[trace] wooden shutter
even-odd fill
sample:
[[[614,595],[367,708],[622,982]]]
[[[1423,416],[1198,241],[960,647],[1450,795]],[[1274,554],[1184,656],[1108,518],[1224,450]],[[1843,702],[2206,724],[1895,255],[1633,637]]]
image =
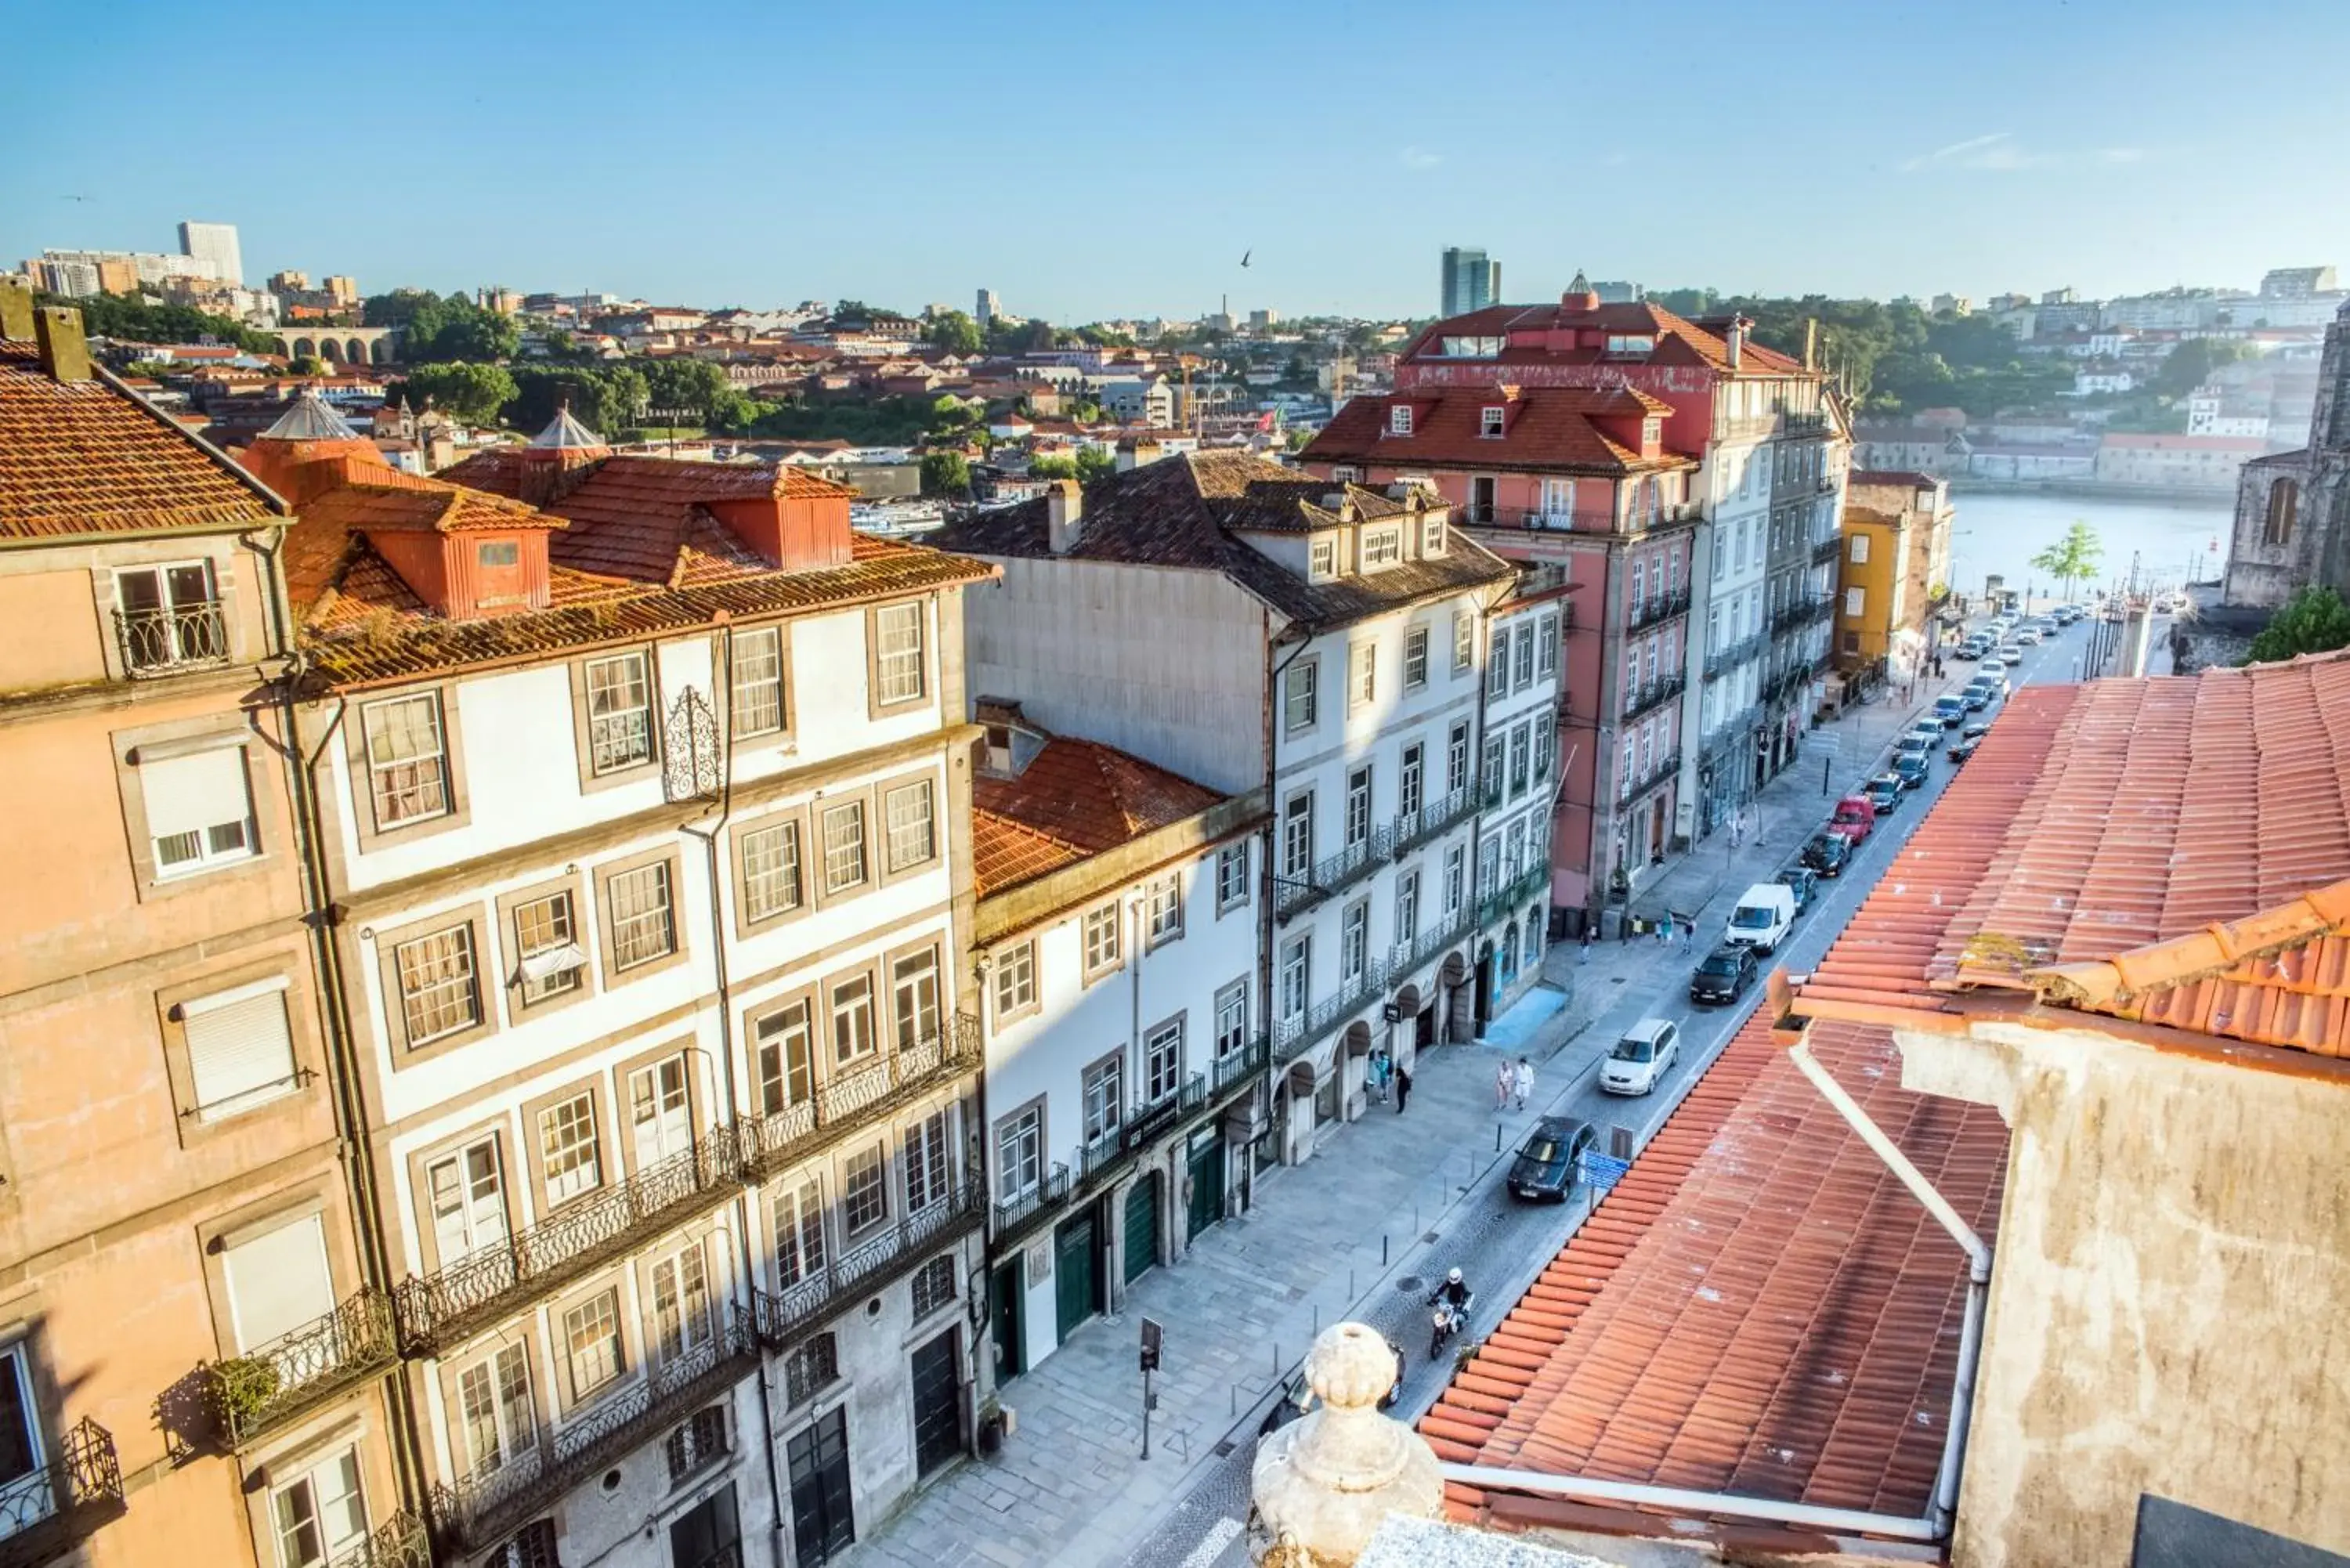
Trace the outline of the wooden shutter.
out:
[[[244,745],[237,744],[140,763],[140,776],[151,836],[161,839],[229,823],[244,823],[251,815]]]
[[[311,1214],[229,1249],[224,1262],[239,1351],[250,1353],[326,1314],[335,1305],[320,1215]]]
[[[193,1084],[195,1111],[201,1121],[220,1120],[292,1090],[295,1072],[285,995],[290,982],[282,976],[186,1003],[181,1009]]]

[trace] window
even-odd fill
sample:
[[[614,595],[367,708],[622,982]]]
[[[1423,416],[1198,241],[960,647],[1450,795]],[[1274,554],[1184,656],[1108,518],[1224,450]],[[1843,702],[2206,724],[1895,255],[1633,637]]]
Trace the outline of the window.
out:
[[[1560,638],[1558,618],[1554,616],[1545,616],[1539,622],[1536,632],[1536,645],[1538,652],[1538,675],[1544,680],[1555,676],[1558,670]]]
[[[736,634],[733,641],[732,732],[738,738],[781,732],[787,725],[781,628],[772,627]]]
[[[938,1038],[940,1023],[940,1002],[938,980],[938,956],[935,949],[928,949],[893,960],[891,963],[892,1004],[898,1050],[905,1053],[929,1044]]]
[[[1486,691],[1489,700],[1498,700],[1507,696],[1510,669],[1510,642],[1508,629],[1497,627],[1493,629],[1490,641]]]
[[[1342,918],[1340,948],[1342,982],[1352,985],[1363,980],[1367,970],[1368,947],[1367,937],[1368,904],[1358,900],[1347,908]]]
[[[241,744],[226,744],[182,754],[140,761],[138,776],[157,877],[169,877],[198,872],[224,863],[249,859],[258,852],[248,785],[245,748]]]
[[[821,1186],[812,1178],[781,1190],[775,1199],[778,1289],[787,1289],[802,1281],[822,1273],[827,1262]]]
[[[785,1380],[787,1407],[797,1407],[838,1379],[836,1339],[827,1332],[806,1341],[785,1356]]]
[[[1037,1190],[1042,1176],[1042,1106],[1032,1106],[999,1123],[997,1133],[997,1194],[999,1201],[1010,1204]]]
[[[845,1165],[844,1216],[848,1234],[855,1235],[887,1219],[888,1200],[885,1163],[882,1149],[877,1146],[849,1156]]]
[[[1118,964],[1120,957],[1120,919],[1118,904],[1114,901],[1089,910],[1083,918],[1082,939],[1085,971],[1089,977]]]
[[[594,1098],[586,1091],[538,1113],[542,1162],[550,1205],[558,1205],[601,1186]]]
[[[1420,548],[1422,558],[1440,557],[1444,554],[1446,540],[1446,517],[1441,512],[1432,512],[1424,516],[1421,524]]]
[[[723,1404],[712,1404],[697,1411],[670,1434],[663,1446],[670,1480],[679,1482],[729,1450],[725,1407]]]
[[[1854,564],[1866,564],[1868,559],[1869,536],[1864,533],[1855,532],[1850,538],[1849,559]]]
[[[1401,874],[1397,880],[1394,940],[1399,944],[1409,942],[1419,935],[1419,879],[1417,871]]]
[[[1535,662],[1534,641],[1534,627],[1531,622],[1518,625],[1513,635],[1514,657],[1513,690],[1523,691],[1529,687],[1534,680]]]
[[[364,705],[361,713],[369,788],[376,826],[380,830],[445,815],[451,811],[448,759],[441,700],[437,694],[428,693]]]
[[[1427,686],[1429,671],[1429,628],[1422,626],[1408,628],[1404,638],[1403,680],[1406,690],[1418,690]]]
[[[477,566],[486,569],[510,568],[518,565],[519,554],[518,543],[512,541],[489,541],[476,545]]]
[[[1478,886],[1489,895],[1497,888],[1502,879],[1501,843],[1499,839],[1488,837],[1479,846],[1477,867]]]
[[[1403,749],[1399,771],[1398,810],[1400,817],[1410,818],[1419,812],[1423,805],[1425,761],[1425,748],[1422,743],[1415,742]]]
[[[369,1529],[360,1483],[357,1447],[346,1447],[303,1469],[296,1477],[271,1489],[271,1510],[281,1568],[320,1568],[364,1542]]]
[[[1408,404],[1397,403],[1389,406],[1388,433],[1409,436],[1413,431],[1413,409]]]
[[[1534,778],[1536,783],[1547,781],[1551,776],[1556,751],[1555,719],[1548,711],[1536,717],[1532,745]]]
[[[607,1289],[568,1309],[562,1314],[563,1341],[572,1403],[582,1403],[615,1381],[625,1368],[617,1287]]]
[[[851,1065],[874,1054],[877,1044],[871,979],[861,975],[834,985],[830,999],[836,1067]]]
[[[503,1245],[509,1235],[496,1137],[485,1137],[426,1164],[426,1184],[438,1262],[443,1269],[484,1249]]]
[[[1509,736],[1509,792],[1513,800],[1523,794],[1530,784],[1530,725],[1522,724],[1513,728]]]
[[[1349,847],[1367,843],[1370,836],[1372,814],[1372,769],[1367,765],[1353,770],[1347,776],[1344,843]]]
[[[801,909],[804,900],[799,823],[787,822],[744,833],[741,844],[746,919],[754,923]]]
[[[1292,882],[1304,882],[1310,878],[1313,868],[1313,795],[1308,792],[1292,797],[1285,804],[1284,811],[1282,847],[1282,875]]]
[[[1857,618],[1864,616],[1866,600],[1865,588],[1856,586],[1846,588],[1846,594],[1845,613],[1847,617]]]
[[[398,983],[406,1041],[411,1049],[478,1025],[483,1017],[477,982],[473,928],[463,924],[395,945],[392,962]]]
[[[578,944],[571,892],[566,890],[515,905],[512,912],[517,963],[517,980],[524,1005],[533,1005],[578,992],[583,984],[588,958]]]
[[[130,671],[166,668],[182,663],[225,659],[229,653],[226,626],[208,562],[199,561],[119,572],[116,576],[117,621],[125,665]]]
[[[993,981],[998,1020],[1029,1008],[1036,1000],[1035,978],[1035,945],[1033,940],[1018,943],[993,955]]]
[[[312,1324],[333,1309],[336,1297],[327,1258],[322,1217],[312,1213],[229,1247],[223,1259],[236,1347],[245,1355],[276,1344],[291,1333]]]
[[[691,1112],[685,1055],[681,1054],[628,1074],[631,1131],[636,1168],[641,1171],[661,1160],[685,1152],[691,1144]]]
[[[1219,852],[1217,863],[1217,908],[1220,914],[1243,906],[1248,902],[1251,854],[1251,844],[1244,840],[1226,846]]]
[[[1370,704],[1376,697],[1377,646],[1368,641],[1351,645],[1348,654],[1348,706],[1350,711]]]
[[[1506,413],[1506,409],[1502,406],[1485,406],[1481,409],[1480,420],[1481,438],[1499,438],[1503,434]]]
[[[1150,1031],[1144,1039],[1145,1105],[1157,1106],[1175,1095],[1180,1087],[1183,1060],[1183,1020],[1180,1016]]]
[[[610,935],[614,970],[622,972],[677,951],[670,864],[664,861],[612,875],[607,885],[612,929]]]
[[[1366,571],[1393,566],[1402,559],[1402,531],[1398,525],[1362,529],[1359,545],[1361,568]]]
[[[1446,785],[1448,793],[1466,788],[1469,781],[1470,740],[1471,729],[1466,720],[1455,722],[1448,737]]]
[[[1633,560],[1630,590],[1631,617],[1636,619],[1645,611],[1647,597],[1647,562],[1645,557],[1638,557]]]
[[[914,1317],[919,1321],[953,1303],[957,1297],[956,1276],[956,1259],[953,1254],[943,1254],[928,1262],[916,1272],[911,1283],[911,1296]]]
[[[204,1124],[224,1120],[293,1092],[300,1083],[293,1054],[286,998],[289,981],[282,976],[182,1002],[173,1011],[182,1026],[190,1069],[192,1103],[185,1112]]]
[[[1169,874],[1149,884],[1145,892],[1147,942],[1151,949],[1180,938],[1183,933],[1183,912],[1180,873]]]
[[[834,895],[864,883],[867,877],[863,802],[853,801],[826,808],[822,815],[825,863],[825,892]]]
[[[1114,1054],[1086,1069],[1082,1077],[1083,1136],[1088,1145],[1115,1133],[1121,1124],[1123,1106],[1123,1054]]]
[[[771,1115],[810,1103],[812,1093],[812,1032],[807,1003],[799,1001],[758,1019],[753,1027],[762,1113]]]
[[[889,872],[898,873],[930,862],[936,855],[932,781],[920,780],[887,791],[884,797]]]
[[[1309,577],[1314,580],[1326,580],[1335,576],[1336,568],[1336,548],[1335,540],[1324,536],[1311,539],[1309,545]]]
[[[924,607],[920,602],[880,607],[874,615],[877,679],[879,701],[886,706],[918,701],[925,695]]]
[[[1713,546],[1711,552],[1711,577],[1718,582],[1724,576],[1727,561],[1727,550],[1724,543],[1718,535],[1712,542]]]
[[[503,1469],[534,1446],[536,1427],[526,1347],[518,1343],[503,1345],[489,1357],[460,1372],[457,1387],[467,1479],[481,1478]]]
[[[639,651],[588,661],[585,671],[591,774],[599,776],[651,761],[652,754],[651,700],[647,656]]]
[[[1362,478],[1362,471],[1354,465],[1338,464],[1333,465],[1331,477],[1334,482],[1342,484],[1358,483]]]
[[[1243,978],[1217,992],[1214,1001],[1215,1054],[1219,1061],[1246,1045],[1249,1030],[1248,982]]]
[[[1318,667],[1313,659],[1305,659],[1291,665],[1284,674],[1284,710],[1285,728],[1291,732],[1311,728],[1318,720]]]
[[[1302,935],[1291,940],[1284,949],[1278,980],[1278,1010],[1284,1020],[1300,1020],[1305,1013],[1311,941],[1311,935]]]
[[[951,1147],[949,1110],[941,1109],[907,1130],[904,1147],[904,1176],[908,1215],[918,1214],[946,1199],[954,1182],[949,1157]]]
[[[711,1333],[710,1301],[705,1262],[698,1241],[669,1257],[655,1260],[651,1271],[654,1355],[660,1364],[669,1365],[707,1342]]]
[[[1453,613],[1452,623],[1453,639],[1452,669],[1456,674],[1467,671],[1473,665],[1474,650],[1475,618],[1472,612],[1457,608]]]
[[[1466,895],[1465,883],[1465,850],[1461,845],[1454,845],[1448,848],[1445,856],[1443,894],[1445,912],[1449,915],[1456,913],[1461,909]]]
[[[1482,749],[1482,792],[1488,802],[1497,804],[1503,799],[1505,774],[1506,743],[1504,736],[1494,734],[1486,736]]]

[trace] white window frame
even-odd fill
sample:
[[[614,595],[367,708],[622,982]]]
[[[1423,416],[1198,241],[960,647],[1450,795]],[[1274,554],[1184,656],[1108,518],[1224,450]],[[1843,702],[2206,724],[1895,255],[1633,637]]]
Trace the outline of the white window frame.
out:
[[[1145,888],[1145,932],[1146,950],[1153,950],[1165,944],[1180,939],[1184,933],[1184,907],[1180,871],[1177,870],[1152,880]]]
[[[801,826],[796,818],[745,830],[740,846],[746,922],[756,923],[804,909],[806,894]]]
[[[785,732],[789,728],[788,697],[785,690],[783,627],[772,626],[735,633],[733,639],[733,687],[730,721],[734,737],[744,738]]]
[[[1145,1034],[1142,1052],[1143,1106],[1155,1106],[1180,1093],[1184,1063],[1184,1017],[1180,1014],[1154,1027]]]
[[[1035,964],[1035,945],[1033,939],[1012,944],[996,951],[992,967],[991,982],[999,1020],[1025,1011],[1036,1002]]]
[[[369,802],[378,832],[450,815],[452,809],[445,709],[438,691],[424,691],[363,704],[359,714],[369,780]],[[419,745],[418,725],[413,720],[401,723],[399,733],[392,732],[392,721],[404,711],[422,716],[430,732],[431,747]],[[402,804],[412,798],[413,807]]]
[[[884,795],[888,870],[894,875],[931,863],[937,856],[935,794],[933,781],[925,777],[886,790]]]
[[[655,759],[652,672],[649,655],[638,649],[585,661],[583,674],[591,774],[601,776],[648,764]]]
[[[1251,841],[1245,840],[1224,846],[1218,852],[1216,879],[1218,913],[1222,914],[1247,905],[1250,896]]]
[[[542,1171],[549,1206],[556,1207],[604,1187],[603,1163],[594,1093],[583,1087],[576,1094],[539,1110],[534,1133],[539,1140]]]
[[[476,1028],[485,1021],[473,925],[462,919],[450,927],[394,944],[391,969],[400,993],[396,1001],[400,1009],[404,1042],[411,1050]],[[462,1015],[452,1013],[436,1028],[420,1032],[419,999],[445,990],[448,1000],[463,1002]],[[429,974],[420,968],[418,983],[411,984],[409,954],[415,953],[420,963],[445,972]],[[455,942],[446,953],[428,954],[422,950],[453,937]],[[438,1010],[440,1003],[427,1001],[423,1005]]]
[[[823,838],[825,891],[827,896],[836,896],[865,884],[870,874],[863,800],[848,800],[822,807],[819,825]]]
[[[1403,683],[1406,691],[1425,689],[1429,680],[1429,661],[1430,628],[1425,626],[1416,626],[1406,628],[1403,645]]]
[[[679,950],[672,864],[665,859],[611,874],[606,883],[610,947],[615,972],[624,972],[671,956]]]
[[[888,707],[920,701],[927,695],[927,657],[924,605],[920,601],[883,607],[873,612],[876,644],[874,661],[879,704]]]
[[[1043,1179],[1043,1106],[1033,1104],[1006,1117],[996,1128],[997,1198],[1003,1203],[1015,1202],[1036,1191]]]
[[[1294,734],[1311,730],[1318,721],[1318,661],[1311,657],[1299,659],[1284,671],[1284,720],[1286,732]]]

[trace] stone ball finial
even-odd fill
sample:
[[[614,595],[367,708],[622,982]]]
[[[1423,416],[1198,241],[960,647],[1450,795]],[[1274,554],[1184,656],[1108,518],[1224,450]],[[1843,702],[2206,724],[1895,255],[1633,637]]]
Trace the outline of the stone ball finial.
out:
[[[1340,1322],[1323,1333],[1311,1346],[1304,1366],[1308,1386],[1325,1405],[1350,1410],[1376,1404],[1394,1383],[1397,1369],[1393,1354],[1388,1343],[1374,1330],[1356,1322]]]
[[[1321,1407],[1261,1441],[1252,1473],[1252,1556],[1271,1568],[1345,1568],[1355,1562],[1389,1513],[1433,1519],[1441,1511],[1442,1480],[1435,1454],[1423,1438],[1377,1407],[1398,1376],[1397,1353],[1375,1329],[1349,1321],[1334,1325],[1318,1335],[1305,1363],[1305,1376]]]

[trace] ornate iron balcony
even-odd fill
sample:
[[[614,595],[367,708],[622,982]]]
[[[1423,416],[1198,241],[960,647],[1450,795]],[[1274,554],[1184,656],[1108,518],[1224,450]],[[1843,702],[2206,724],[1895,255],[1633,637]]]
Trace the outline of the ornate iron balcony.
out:
[[[741,1155],[745,1179],[754,1182],[796,1162],[852,1129],[884,1116],[900,1099],[978,1069],[984,1052],[977,1018],[960,1012],[951,1015],[940,1033],[831,1085],[807,1103],[743,1118],[740,1125]]]
[[[1480,926],[1490,925],[1508,918],[1548,887],[1551,874],[1548,866],[1537,866],[1529,868],[1502,888],[1486,896],[1479,904],[1477,922]]]
[[[1675,774],[1680,766],[1681,755],[1677,750],[1656,759],[1647,770],[1638,773],[1623,781],[1618,789],[1618,804],[1627,805],[1640,798]]]
[[[1676,671],[1632,689],[1627,695],[1627,705],[1620,722],[1629,724],[1681,695],[1686,688],[1686,675]]]
[[[1739,665],[1757,657],[1767,644],[1767,632],[1758,631],[1708,656],[1703,666],[1703,679],[1714,680]]]
[[[1743,747],[1751,750],[1750,736],[1753,726],[1762,715],[1760,703],[1746,707],[1730,716],[1704,742],[1700,754],[1701,761],[1708,765],[1717,765],[1731,751]]]
[[[214,601],[184,607],[113,612],[120,655],[126,672],[134,677],[146,677],[226,664],[231,653],[223,604]]]
[[[1434,928],[1424,930],[1407,942],[1393,945],[1387,964],[1388,981],[1399,988],[1419,966],[1432,960],[1473,930],[1478,923],[1474,908],[1465,902],[1461,908],[1440,921]]]
[[[0,1568],[26,1568],[53,1561],[125,1511],[122,1480],[113,1439],[107,1429],[85,1417],[64,1432],[50,1463],[0,1484]]]
[[[1077,1152],[1078,1190],[1094,1187],[1138,1158],[1156,1139],[1206,1105],[1207,1080],[1204,1075],[1195,1075],[1153,1104],[1138,1109],[1122,1126],[1083,1145]]]
[[[1386,966],[1383,961],[1370,960],[1354,979],[1343,981],[1339,991],[1312,1004],[1303,1014],[1276,1021],[1274,1033],[1274,1059],[1284,1062],[1293,1059],[1350,1018],[1386,988]]]
[[[1058,1208],[1066,1202],[1075,1186],[1068,1165],[1056,1162],[1033,1189],[1013,1199],[997,1202],[993,1208],[993,1230],[998,1240],[1024,1229],[1040,1214]]]
[[[1690,607],[1691,596],[1687,587],[1668,594],[1652,594],[1635,603],[1627,626],[1627,632],[1638,632],[1686,613]]]
[[[414,1512],[401,1511],[391,1516],[362,1540],[328,1559],[324,1568],[432,1568],[430,1534],[423,1520]]]
[[[241,1448],[276,1425],[314,1407],[344,1389],[390,1366],[399,1356],[391,1303],[382,1293],[364,1288],[320,1318],[246,1355],[226,1359],[203,1368],[219,1428],[233,1448]]]
[[[975,1173],[970,1173],[929,1205],[906,1216],[778,1293],[754,1292],[752,1325],[758,1341],[771,1350],[781,1350],[853,1300],[865,1296],[934,1255],[937,1245],[970,1228],[983,1214],[984,1189]]]
[[[467,1553],[485,1549],[535,1514],[546,1511],[564,1493],[710,1400],[742,1376],[756,1357],[756,1342],[743,1314],[729,1305],[702,1344],[651,1366],[630,1386],[602,1396],[585,1413],[494,1471],[432,1489],[430,1508],[434,1533],[448,1554]]]
[[[1211,1099],[1220,1099],[1246,1084],[1265,1068],[1269,1060],[1269,1039],[1261,1034],[1216,1060],[1211,1070],[1209,1093]]]
[[[1837,560],[1843,548],[1842,535],[1830,535],[1823,538],[1813,542],[1811,548],[1811,558],[1814,564],[1828,564]]]
[[[1392,827],[1373,828],[1363,839],[1315,863],[1309,877],[1299,879],[1275,874],[1275,913],[1284,919],[1330,898],[1374,870],[1390,853]]]
[[[1479,794],[1473,787],[1464,786],[1425,802],[1418,810],[1399,814],[1388,830],[1390,855],[1399,858],[1420,845],[1472,817],[1480,808]]]

